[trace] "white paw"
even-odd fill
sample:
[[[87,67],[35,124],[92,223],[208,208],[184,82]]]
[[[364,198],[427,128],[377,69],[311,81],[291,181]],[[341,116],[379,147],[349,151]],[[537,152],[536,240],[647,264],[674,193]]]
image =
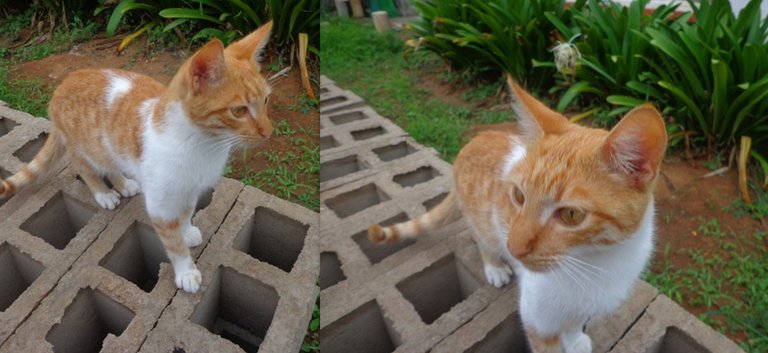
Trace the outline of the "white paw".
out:
[[[202,236],[201,232],[198,227],[191,226],[183,237],[186,247],[194,247],[200,245],[202,242]]]
[[[105,209],[113,210],[116,206],[120,204],[120,198],[118,193],[114,190],[110,190],[110,191],[106,193],[102,193],[98,192],[94,194],[95,199],[99,206]]]
[[[592,348],[591,341],[590,337],[586,334],[582,332],[574,341],[570,342],[569,346],[565,347],[565,353],[592,353]]]
[[[175,277],[175,281],[177,288],[181,289],[186,292],[191,293],[196,293],[198,290],[202,281],[202,277],[200,271],[196,268],[193,267],[182,272],[176,273]]]
[[[140,193],[141,189],[139,183],[134,180],[126,178],[124,185],[123,192],[122,190],[121,195],[124,197],[130,197]]]
[[[493,285],[495,287],[500,288],[510,282],[513,271],[506,264],[501,267],[497,267],[489,264],[484,264],[484,270],[486,278],[489,284]]]

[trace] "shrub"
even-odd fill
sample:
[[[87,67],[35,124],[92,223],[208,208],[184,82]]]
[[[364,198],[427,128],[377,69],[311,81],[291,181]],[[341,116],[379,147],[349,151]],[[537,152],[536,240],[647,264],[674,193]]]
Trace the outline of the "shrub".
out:
[[[530,88],[540,88],[552,84],[554,69],[550,67],[534,67],[532,60],[544,61],[551,57],[549,48],[553,42],[549,37],[555,28],[545,16],[547,13],[557,18],[564,15],[564,0],[503,0],[481,1],[434,1],[418,0],[413,3],[421,13],[421,18],[410,26],[412,31],[419,38],[420,46],[436,53],[456,67],[462,69],[473,69],[479,72],[488,71],[506,71]]]
[[[124,0],[111,9],[106,31],[110,37],[124,21],[127,15],[134,15],[139,25],[155,24],[162,25],[165,32],[184,24],[193,24],[196,30],[192,40],[218,38],[227,43],[254,30],[262,24],[273,19],[273,39],[276,44],[283,47],[296,41],[299,33],[307,33],[312,46],[317,47],[319,40],[319,0],[288,0],[284,1],[266,0],[253,1],[235,0]],[[111,8],[105,5],[96,10],[95,14]]]

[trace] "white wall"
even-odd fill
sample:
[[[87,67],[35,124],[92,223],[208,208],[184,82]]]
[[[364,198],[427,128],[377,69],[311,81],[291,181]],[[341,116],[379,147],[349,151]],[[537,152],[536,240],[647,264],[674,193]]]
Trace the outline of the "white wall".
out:
[[[732,8],[735,14],[738,14],[740,10],[746,6],[749,1],[750,0],[730,0]],[[761,7],[761,15],[764,19],[768,14],[768,1],[764,0],[762,0]]]

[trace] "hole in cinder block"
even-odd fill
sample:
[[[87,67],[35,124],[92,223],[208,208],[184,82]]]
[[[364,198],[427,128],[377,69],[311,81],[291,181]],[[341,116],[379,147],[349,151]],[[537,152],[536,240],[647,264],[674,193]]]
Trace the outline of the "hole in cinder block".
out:
[[[0,137],[7,134],[17,126],[19,125],[18,123],[13,120],[7,118],[1,117],[0,118]]]
[[[0,167],[0,179],[6,179],[12,176],[13,174],[4,169],[5,168]],[[10,198],[6,198],[0,197],[0,207],[6,203]]]
[[[451,254],[436,262],[420,272],[412,275],[399,283],[396,286],[406,299],[412,303],[415,309],[425,324],[431,324],[455,305],[468,298],[480,285],[472,276],[462,263],[456,260],[455,255]]]
[[[346,157],[322,163],[320,169],[320,181],[322,182],[334,179],[345,175],[354,173],[368,168],[367,166],[360,162],[356,154]]]
[[[209,206],[212,201],[214,189],[213,188],[209,188],[199,196],[195,207],[194,214],[195,214],[199,211],[204,209]]]
[[[29,163],[37,154],[46,142],[49,133],[42,133],[33,140],[31,140],[25,144],[15,152],[12,154],[16,157],[21,161],[25,163]]]
[[[441,193],[441,194],[428,200],[423,203],[423,205],[428,211],[431,210],[442,202],[448,195],[448,193]]]
[[[152,227],[137,221],[129,226],[110,252],[100,261],[99,265],[135,284],[145,292],[151,292],[157,282],[161,262],[169,262],[162,243]]]
[[[33,259],[27,254],[22,252],[14,246],[8,243],[0,244],[0,278],[0,312],[3,312],[10,307],[17,298],[37,279],[44,269],[43,265]]]
[[[371,183],[354,190],[338,195],[330,199],[326,200],[326,204],[330,209],[336,213],[339,218],[344,218],[380,203],[388,200],[391,198],[375,185]]]
[[[441,175],[437,170],[430,166],[422,166],[415,170],[406,173],[395,175],[392,180],[394,181],[403,187],[412,187],[419,184],[426,182],[432,179]]]
[[[257,352],[260,345],[264,338],[271,323],[278,304],[279,296],[275,289],[257,280],[239,273],[229,267],[221,267],[216,272],[210,286],[203,296],[190,318],[190,322],[204,327],[214,334],[219,335],[237,345],[247,352]]]
[[[304,241],[308,230],[308,226],[268,208],[257,207],[245,226],[241,230],[235,239],[233,244],[235,249],[244,252],[257,259],[273,265],[287,272],[291,271],[304,245]]]
[[[672,326],[666,328],[665,334],[659,343],[650,348],[647,353],[712,353],[711,351],[701,345],[687,333],[676,327]]]
[[[488,332],[483,339],[475,344],[463,353],[531,353],[525,332],[518,311],[511,314],[498,325]]]
[[[357,353],[361,352],[372,353],[391,353],[399,346],[400,338],[382,314],[378,304],[374,301],[370,301],[324,328],[320,332],[320,352],[347,353]]]
[[[332,286],[346,279],[346,277],[341,268],[341,264],[336,253],[334,252],[322,252],[320,255],[320,286],[321,290]]]
[[[376,153],[380,160],[385,162],[404,157],[412,153],[416,152],[416,149],[406,142],[404,141],[399,143],[373,149],[373,152]]]
[[[367,231],[363,231],[354,235],[353,239],[372,264],[376,264],[393,254],[415,243],[416,239],[410,239],[402,240],[398,242],[389,244],[374,244],[369,241]],[[407,221],[409,218],[405,213],[401,213],[380,223],[381,226],[386,226]]]
[[[83,228],[95,213],[93,209],[76,199],[61,191],[47,201],[43,207],[23,223],[20,228],[32,235],[41,238],[55,248],[60,250],[65,248],[70,241],[74,238],[79,230]]]
[[[329,149],[340,146],[338,142],[333,136],[329,135],[321,137],[320,142],[320,146],[321,150],[325,150]]]
[[[344,102],[348,100],[348,98],[344,96],[335,96],[337,97],[332,97],[325,100],[321,99],[320,104],[320,108],[326,107]]]
[[[320,93],[321,95],[329,92],[330,90],[328,88],[322,87],[320,89]]]
[[[376,126],[378,127],[369,128],[361,130],[353,131],[351,133],[353,139],[358,141],[361,140],[366,140],[386,133],[386,130],[381,126]]]
[[[330,116],[329,118],[334,124],[339,125],[361,120],[369,118],[367,117],[369,116],[360,111],[354,111],[352,112],[348,112]]]
[[[46,335],[46,340],[52,344],[54,353],[82,353],[99,352],[107,335],[120,336],[125,330],[133,319],[136,314],[120,303],[115,301],[100,291],[89,287],[79,290],[72,302],[66,309],[60,323],[56,324]]]

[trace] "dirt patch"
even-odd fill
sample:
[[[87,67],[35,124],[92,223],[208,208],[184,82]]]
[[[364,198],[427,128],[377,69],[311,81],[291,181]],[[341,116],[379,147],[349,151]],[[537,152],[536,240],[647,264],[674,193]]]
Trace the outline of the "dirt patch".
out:
[[[252,151],[236,152],[231,159],[231,166],[227,171],[228,176],[243,180],[267,192],[313,208],[317,197],[319,171],[311,169],[313,164],[319,165],[319,153],[315,164],[307,154],[317,149],[319,142],[319,112],[316,105],[306,98],[301,81],[300,71],[297,64],[292,69],[271,83],[272,90],[269,106],[269,115],[277,131],[269,142]],[[175,48],[157,51],[147,50],[146,42],[139,39],[118,55],[116,49],[118,41],[99,36],[87,42],[74,45],[68,52],[54,55],[39,60],[22,63],[9,72],[9,79],[42,79],[49,94],[71,72],[86,68],[117,68],[148,75],[165,84],[169,83],[178,68],[192,52]],[[262,66],[267,77],[275,74],[269,68],[282,69],[268,64],[278,59],[274,52],[269,52]],[[276,170],[295,176],[294,180],[287,181],[290,185],[286,186],[279,180],[280,174],[275,172],[265,173]],[[310,69],[313,82],[319,82],[318,67]],[[288,163],[292,157],[303,159],[303,163]],[[314,91],[317,95],[318,87],[314,86]],[[277,133],[278,125],[283,133]]]

